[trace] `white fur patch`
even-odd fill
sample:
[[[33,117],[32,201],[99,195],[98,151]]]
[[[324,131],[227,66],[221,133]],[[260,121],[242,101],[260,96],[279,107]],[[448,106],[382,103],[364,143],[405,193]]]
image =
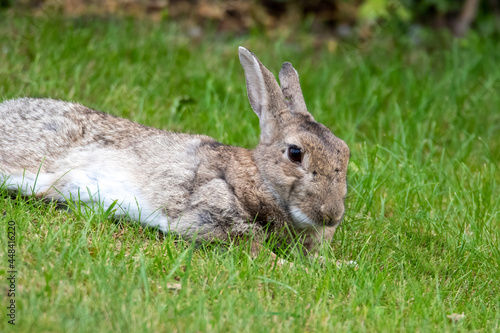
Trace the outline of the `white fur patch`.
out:
[[[315,223],[305,214],[297,207],[293,206],[291,206],[290,211],[290,213],[294,222],[297,227],[305,229],[307,228],[316,227]]]
[[[125,217],[151,227],[156,227],[165,232],[169,232],[169,224],[167,216],[151,206],[139,187],[136,183],[134,178],[127,169],[126,162],[109,153],[97,150],[90,152],[76,152],[67,156],[66,161],[81,161],[77,164],[73,162],[74,167],[65,172],[43,173],[36,174],[29,172],[22,174],[6,176],[0,174],[0,182],[4,181],[8,190],[19,190],[24,195],[42,195],[48,198],[63,201],[71,198],[90,205],[100,203],[105,211],[116,202],[115,218]],[[69,165],[63,161],[60,165]]]
[[[51,176],[47,174],[35,174],[28,172],[24,174],[20,175],[15,175],[7,176],[2,174],[1,177],[0,182],[5,184],[7,189],[12,191],[16,190],[20,190],[21,194],[26,195],[34,195],[48,191],[51,187],[51,184],[56,180]]]

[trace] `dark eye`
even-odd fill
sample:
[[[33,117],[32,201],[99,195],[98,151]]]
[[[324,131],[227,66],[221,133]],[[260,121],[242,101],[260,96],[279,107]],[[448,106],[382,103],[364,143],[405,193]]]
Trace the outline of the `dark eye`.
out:
[[[290,146],[288,150],[288,156],[291,161],[297,163],[301,163],[303,156],[303,154],[300,148],[296,146]]]

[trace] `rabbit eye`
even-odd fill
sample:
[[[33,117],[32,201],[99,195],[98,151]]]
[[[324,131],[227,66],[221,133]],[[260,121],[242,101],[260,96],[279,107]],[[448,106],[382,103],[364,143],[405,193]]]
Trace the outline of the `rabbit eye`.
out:
[[[288,156],[291,161],[297,163],[301,163],[303,156],[303,154],[300,148],[296,146],[290,146],[288,150]]]

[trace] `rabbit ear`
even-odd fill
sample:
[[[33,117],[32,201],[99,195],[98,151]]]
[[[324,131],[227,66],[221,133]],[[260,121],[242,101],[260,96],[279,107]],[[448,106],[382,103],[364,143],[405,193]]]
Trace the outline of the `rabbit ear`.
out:
[[[280,112],[287,109],[286,103],[281,90],[273,74],[266,68],[262,64],[252,52],[245,48],[240,46],[239,49],[239,59],[244,69],[246,81],[248,97],[252,108],[259,118],[261,133],[261,141],[267,142],[270,141],[278,125],[278,120]]]
[[[301,89],[299,81],[299,77],[297,71],[293,67],[291,63],[285,62],[282,67],[279,73],[279,78],[281,85],[281,89],[286,101],[287,106],[292,113],[305,113],[310,115],[307,109]]]

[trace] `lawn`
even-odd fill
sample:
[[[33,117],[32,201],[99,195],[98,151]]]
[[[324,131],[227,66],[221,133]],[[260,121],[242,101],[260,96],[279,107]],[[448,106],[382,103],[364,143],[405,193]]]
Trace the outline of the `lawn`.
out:
[[[75,202],[72,212],[58,209],[55,204],[18,196],[0,188],[0,284],[1,332],[245,332],[418,331],[423,332],[472,331],[491,332],[500,330],[500,50],[498,42],[473,34],[460,42],[443,36],[423,37],[419,45],[402,30],[380,31],[360,47],[333,41],[319,43],[304,32],[273,34],[255,31],[245,36],[206,33],[203,38],[191,37],[176,24],[97,18],[63,19],[56,16],[35,18],[0,16],[0,100],[24,96],[49,97],[72,101],[165,130],[207,134],[224,143],[253,148],[259,140],[258,120],[248,104],[243,70],[238,61],[237,45],[249,47],[276,76],[283,61],[291,61],[299,73],[306,102],[311,113],[348,144],[352,154],[348,172],[349,186],[345,221],[321,253],[333,260],[355,260],[359,268],[305,262],[292,251],[287,258],[296,264],[292,267],[278,267],[264,254],[253,261],[241,247],[196,246],[125,221],[114,222],[106,211],[91,212]],[[8,225],[15,222],[16,326],[8,324]],[[446,316],[456,313],[465,315],[455,322]]]

